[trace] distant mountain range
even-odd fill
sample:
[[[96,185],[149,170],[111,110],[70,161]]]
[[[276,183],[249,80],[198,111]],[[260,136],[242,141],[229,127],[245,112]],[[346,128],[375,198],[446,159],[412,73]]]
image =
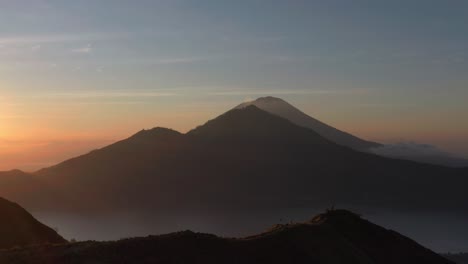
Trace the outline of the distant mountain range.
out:
[[[403,209],[468,210],[468,193],[464,190],[468,183],[468,169],[455,169],[407,161],[384,158],[336,144],[313,130],[293,123],[288,120],[250,105],[236,108],[185,134],[163,128],[144,130],[122,141],[31,174],[15,171],[0,173],[0,194],[35,210],[87,210],[137,210],[150,211],[179,208],[222,208],[226,210],[253,208],[281,208],[317,206],[322,207],[335,203],[364,207]]]
[[[37,244],[58,243],[63,243],[67,241],[50,228],[37,221],[34,217],[21,207],[19,205],[4,199],[0,197],[0,249],[25,246]],[[6,263],[5,261],[0,263]]]
[[[195,233],[187,231],[157,236],[150,236],[142,238],[134,238],[111,242],[82,242],[50,246],[45,245],[12,250],[0,251],[0,263],[19,264],[33,264],[46,263],[50,264],[69,263],[182,263],[227,264],[232,263],[257,264],[294,263],[298,264],[313,263],[335,264],[342,263],[368,264],[372,263],[387,264],[411,264],[415,263],[434,264],[451,264],[452,262],[394,231],[385,229],[363,219],[354,213],[344,210],[331,210],[319,215],[304,223],[294,223],[278,225],[263,233],[245,238],[221,238],[214,235]]]

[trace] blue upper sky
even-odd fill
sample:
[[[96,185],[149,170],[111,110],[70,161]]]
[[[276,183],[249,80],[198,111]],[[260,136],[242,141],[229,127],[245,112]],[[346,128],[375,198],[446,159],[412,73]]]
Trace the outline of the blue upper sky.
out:
[[[77,130],[87,127],[86,133],[93,134],[89,127],[98,124],[109,130],[128,116],[118,111],[124,104],[127,112],[136,115],[151,112],[159,115],[146,122],[147,126],[160,124],[186,130],[244,100],[266,95],[283,97],[309,114],[344,130],[375,140],[413,140],[439,144],[452,151],[468,155],[468,103],[468,2],[452,0],[390,1],[298,1],[242,1],[199,0],[195,1],[169,0],[165,1],[95,0],[66,1],[62,0],[0,0],[0,105],[0,122],[5,132],[0,137],[5,138],[27,125],[34,126],[30,119],[45,118],[55,132],[67,132],[65,128]],[[69,127],[59,112],[80,119]],[[78,105],[86,105],[88,115],[83,115]],[[171,121],[170,113],[177,113],[178,122]],[[105,117],[115,123],[101,122]],[[109,118],[109,112],[121,117]]]
[[[377,89],[401,92],[409,89],[421,92],[436,92],[443,87],[452,91],[465,90],[468,49],[468,3],[464,1],[209,1],[181,1],[177,0],[159,1],[123,1],[119,0],[79,1],[16,0],[0,2],[0,42],[3,47],[1,68],[7,68],[6,62],[16,62],[18,67],[32,67],[34,63],[49,63],[65,71],[69,67],[125,72],[128,82],[138,81],[142,88],[153,88],[160,83],[167,88],[183,86],[232,86],[239,88],[308,90],[313,89]],[[119,81],[110,86],[114,88],[129,88]],[[29,52],[19,50],[21,46],[31,45]],[[4,51],[10,46],[18,46],[16,50]]]

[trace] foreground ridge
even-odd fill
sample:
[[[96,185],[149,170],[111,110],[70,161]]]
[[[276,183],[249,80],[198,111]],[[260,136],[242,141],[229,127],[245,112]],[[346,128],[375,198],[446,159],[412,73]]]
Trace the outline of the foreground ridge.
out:
[[[92,241],[58,245],[37,246],[0,252],[0,263],[24,264],[47,263],[53,264],[58,263],[240,263],[378,263],[390,264],[419,263],[447,263],[451,262],[411,240],[395,232],[378,226],[347,210],[329,210],[307,222],[282,225],[278,225],[261,234],[243,238],[223,238],[213,235],[185,231],[163,235],[124,239],[119,241],[109,242],[96,242]]]
[[[19,205],[2,198],[0,198],[0,249],[38,244],[51,243],[63,243],[67,241],[56,233],[57,232],[41,223]]]

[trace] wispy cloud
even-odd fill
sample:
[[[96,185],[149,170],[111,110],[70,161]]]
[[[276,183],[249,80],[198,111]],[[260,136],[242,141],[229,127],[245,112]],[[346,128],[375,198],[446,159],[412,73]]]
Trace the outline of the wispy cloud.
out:
[[[388,108],[388,109],[397,107],[400,108],[412,108],[417,106],[418,105],[398,102],[393,102],[387,103],[389,102],[374,102],[372,103],[363,103],[351,104],[348,106],[355,108],[360,108],[367,109],[365,108],[374,109],[383,109]]]
[[[0,115],[0,120],[4,120],[19,119],[27,119],[28,117],[29,116],[21,115]]]
[[[155,64],[159,64],[163,65],[168,64],[181,64],[192,63],[201,61],[208,60],[208,58],[202,57],[182,57],[178,58],[173,58],[159,59],[154,61]]]
[[[176,96],[177,94],[175,93],[155,91],[89,91],[91,92],[72,93],[68,93],[56,94],[56,96],[69,96],[82,98],[109,97],[117,98],[136,97],[161,97]]]
[[[33,51],[37,51],[41,49],[41,45],[35,45],[31,47],[32,52]]]
[[[17,45],[22,44],[43,43],[49,43],[66,42],[70,42],[82,40],[84,39],[84,35],[31,35],[27,36],[23,36],[5,37],[0,37],[0,45]]]
[[[92,45],[91,44],[87,44],[86,46],[78,48],[72,49],[71,51],[75,53],[89,54],[90,53],[93,51]]]
[[[342,90],[338,90],[316,89],[271,89],[259,90],[241,89],[236,90],[218,91],[208,93],[209,95],[232,96],[260,95],[338,95],[342,94],[346,95],[353,94],[361,94],[369,91],[364,89]]]
[[[166,97],[177,96],[180,94],[166,90],[96,90],[92,91],[88,90],[86,91],[76,91],[64,92],[44,91],[40,94],[36,94],[25,96],[31,98],[66,98],[81,99],[104,98],[136,98],[159,97]]]
[[[151,102],[141,100],[139,101],[102,101],[98,102],[92,101],[84,101],[74,102],[71,104],[76,105],[129,105],[127,106],[134,105],[142,105],[151,104]],[[67,102],[67,104],[70,104],[70,102]]]
[[[376,154],[393,158],[399,158],[422,162],[428,163],[432,163],[449,166],[458,167],[464,167],[468,166],[468,160],[454,154],[445,151],[438,148],[437,146],[428,144],[422,144],[414,142],[399,142],[392,144],[387,144],[383,146],[371,149],[370,151]]]
[[[90,40],[113,39],[118,38],[122,38],[128,36],[126,33],[111,33],[102,32],[98,33],[86,33],[64,34],[44,34],[28,35],[6,36],[0,36],[0,46],[30,44],[35,45],[47,43],[53,43],[76,42]]]

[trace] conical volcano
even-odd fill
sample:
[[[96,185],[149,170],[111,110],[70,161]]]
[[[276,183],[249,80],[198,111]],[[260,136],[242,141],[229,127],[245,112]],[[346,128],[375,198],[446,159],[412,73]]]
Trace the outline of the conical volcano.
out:
[[[270,97],[262,97],[253,101],[242,103],[234,109],[241,109],[250,106],[255,106],[267,112],[284,118],[292,122],[297,125],[311,129],[323,137],[337,144],[349,147],[356,150],[362,151],[366,151],[372,148],[382,146],[378,143],[364,140],[330,126],[314,118],[309,116],[282,99],[269,96]]]

